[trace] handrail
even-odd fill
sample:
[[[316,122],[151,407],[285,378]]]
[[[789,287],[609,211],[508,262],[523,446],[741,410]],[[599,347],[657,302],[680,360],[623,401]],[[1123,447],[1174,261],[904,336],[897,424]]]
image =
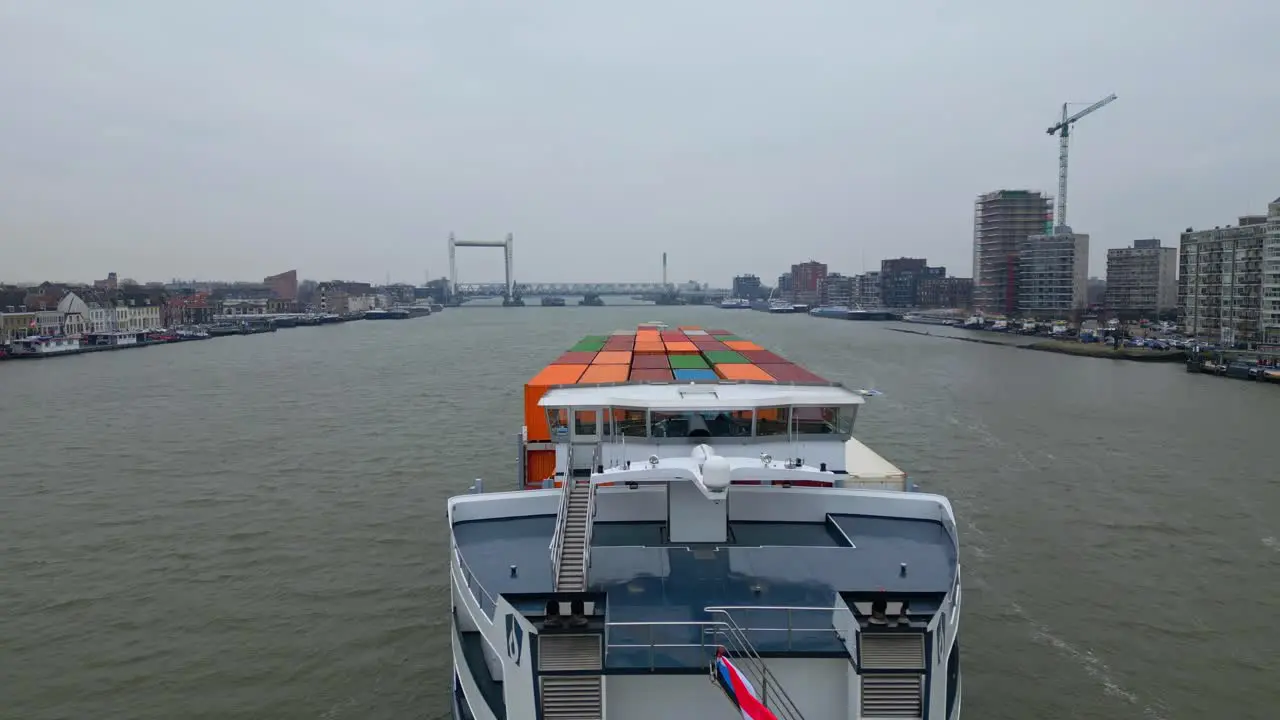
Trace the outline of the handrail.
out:
[[[452,549],[465,583],[484,614],[491,618],[496,609],[496,601],[484,587],[466,562],[455,543]],[[479,594],[475,593],[478,588]]]
[[[568,499],[574,480],[572,467],[573,453],[572,444],[569,444],[567,452],[567,465],[566,478],[562,485],[562,491],[553,534],[549,547],[552,580],[553,584],[558,577],[561,547],[563,540],[563,534],[561,529],[564,523],[568,505]]]
[[[726,609],[708,609],[706,611],[724,615],[724,622],[720,624],[725,630],[724,637],[736,647],[725,647],[732,653],[737,653],[740,659],[747,660],[740,664],[749,675],[753,675],[759,683],[758,692],[763,705],[773,711],[780,720],[803,720],[803,715],[765,663],[731,615]],[[709,671],[715,673],[714,662]],[[771,689],[774,702],[770,702],[771,698]]]
[[[588,569],[590,566],[590,561],[591,549],[594,525],[596,494],[597,484],[588,482],[590,483],[588,493],[587,518],[581,570],[583,579],[588,578]]]

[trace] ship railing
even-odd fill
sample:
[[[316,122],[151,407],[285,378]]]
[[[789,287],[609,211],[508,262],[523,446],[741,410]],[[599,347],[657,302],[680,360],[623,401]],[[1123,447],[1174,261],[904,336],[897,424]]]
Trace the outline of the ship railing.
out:
[[[750,681],[763,704],[782,720],[803,720],[803,716],[774,674],[769,669],[750,639],[748,634],[761,628],[743,628],[736,623],[727,608],[707,608],[708,612],[719,615],[722,619],[705,621],[613,622],[606,623],[606,665],[608,665],[610,650],[639,650],[647,652],[649,671],[659,668],[658,654],[685,655],[695,653],[698,664],[705,664],[714,683],[717,671],[715,660],[722,651]],[[608,640],[611,630],[643,630],[647,635],[647,642],[631,643],[613,643]],[[691,629],[696,632],[698,642],[659,642],[655,636],[666,630],[688,637]],[[796,631],[831,631],[831,628],[801,628]],[[820,608],[829,611],[833,608]]]
[[[559,577],[559,570],[561,549],[563,542],[563,529],[569,504],[569,498],[574,482],[573,469],[573,448],[571,443],[568,448],[566,480],[562,484],[562,491],[553,534],[549,547],[551,569],[553,581]]]
[[[459,570],[468,589],[485,615],[491,619],[496,609],[496,602],[494,598],[480,582],[476,574],[472,571],[455,544],[453,548],[453,555],[457,562]]]
[[[590,562],[593,532],[595,523],[597,487],[596,483],[590,483],[587,511],[587,520],[585,532],[585,537],[581,571],[584,579],[588,577],[587,571],[590,566]]]

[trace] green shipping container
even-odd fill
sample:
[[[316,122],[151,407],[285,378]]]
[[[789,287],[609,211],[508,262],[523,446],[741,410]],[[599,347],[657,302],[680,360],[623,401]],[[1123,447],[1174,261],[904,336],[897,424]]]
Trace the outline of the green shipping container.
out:
[[[710,367],[707,362],[700,355],[684,354],[667,356],[672,369],[706,369]]]
[[[729,350],[705,351],[703,354],[712,365],[731,364],[750,364],[750,361],[745,357],[737,352]]]
[[[598,342],[603,343],[609,340],[609,336],[597,335],[590,335],[585,337],[579,342]]]
[[[605,341],[590,340],[584,339],[569,349],[569,352],[598,352],[604,349]]]

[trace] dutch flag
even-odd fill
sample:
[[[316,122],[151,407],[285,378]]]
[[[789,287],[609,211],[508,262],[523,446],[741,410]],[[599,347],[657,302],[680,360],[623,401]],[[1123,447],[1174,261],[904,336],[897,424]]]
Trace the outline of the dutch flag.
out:
[[[777,720],[776,715],[763,705],[750,682],[730,661],[722,649],[718,653],[715,663],[717,680],[727,695],[737,706],[742,714],[743,720]]]

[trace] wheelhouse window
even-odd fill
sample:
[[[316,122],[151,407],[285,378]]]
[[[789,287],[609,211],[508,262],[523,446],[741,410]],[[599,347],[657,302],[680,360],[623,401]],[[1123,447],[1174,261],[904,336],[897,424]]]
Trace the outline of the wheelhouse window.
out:
[[[838,411],[836,407],[796,407],[793,412],[793,416],[796,426],[796,433],[809,435],[830,434],[836,432]]]
[[[588,410],[575,410],[575,416],[574,433],[578,436],[593,436],[598,434],[598,422],[599,412],[595,409]]]
[[[757,409],[756,430],[756,436],[784,436],[788,434],[791,417],[790,407],[771,407]]]
[[[631,408],[614,408],[612,413],[617,435],[629,437],[643,437],[647,436],[646,413],[645,409]]]
[[[568,422],[568,410],[564,408],[549,408],[546,412],[551,439],[556,440],[563,440],[567,439],[569,431]]]
[[[712,438],[751,437],[752,416],[751,411],[714,410],[686,412],[653,410],[650,414],[650,429],[652,437],[665,438],[696,438],[701,437]]]

